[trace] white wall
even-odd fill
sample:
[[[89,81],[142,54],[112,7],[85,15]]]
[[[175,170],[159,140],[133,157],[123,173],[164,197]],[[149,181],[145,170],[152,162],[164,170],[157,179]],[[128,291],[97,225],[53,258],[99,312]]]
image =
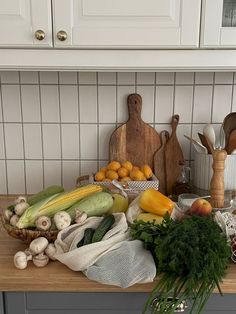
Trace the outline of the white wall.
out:
[[[172,115],[177,112],[180,116],[180,124],[178,128],[178,137],[183,149],[186,160],[193,160],[190,144],[182,135],[186,134],[197,138],[197,132],[202,130],[204,123],[213,123],[217,132],[225,115],[232,111],[236,111],[236,85],[235,73],[101,73],[51,72],[0,72],[1,85],[0,98],[0,194],[33,193],[50,184],[63,184],[66,189],[74,187],[76,178],[81,175],[91,173],[108,162],[108,143],[111,132],[121,123],[127,121],[127,113],[126,100],[128,94],[138,92],[143,97],[143,107],[142,116],[144,121],[154,125],[158,132],[164,129],[170,130],[169,123]]]

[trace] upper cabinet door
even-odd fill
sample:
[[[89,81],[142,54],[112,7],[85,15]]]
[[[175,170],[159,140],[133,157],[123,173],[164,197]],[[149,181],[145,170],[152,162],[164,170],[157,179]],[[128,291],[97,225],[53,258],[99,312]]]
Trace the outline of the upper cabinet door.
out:
[[[202,22],[201,47],[212,48],[230,48],[236,47],[236,0],[203,0],[203,9],[202,13],[203,15]]]
[[[52,47],[52,33],[51,10],[51,1],[47,0],[0,0],[0,27],[1,31],[0,42],[0,47]]]
[[[197,48],[199,44],[200,12],[201,0],[96,0],[53,0],[54,39],[55,47],[80,48],[129,48],[133,49],[144,48]]]

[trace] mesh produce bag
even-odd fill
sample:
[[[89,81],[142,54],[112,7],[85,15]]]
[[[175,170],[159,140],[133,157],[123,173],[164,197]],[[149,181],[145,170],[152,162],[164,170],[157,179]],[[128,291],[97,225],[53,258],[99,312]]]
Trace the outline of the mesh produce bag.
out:
[[[89,267],[84,273],[89,279],[97,281],[101,283],[119,286],[125,288],[137,283],[143,283],[152,282],[155,277],[156,273],[156,269],[154,261],[152,256],[150,252],[144,249],[142,241],[137,240],[132,241],[124,241],[114,246],[113,249],[108,252],[96,261],[96,263]]]
[[[83,271],[88,278],[99,282],[123,287],[127,287],[136,283],[149,282],[153,280],[156,274],[155,264],[151,254],[143,248],[142,242],[138,240],[130,241],[130,230],[127,223],[126,217],[124,213],[114,213],[115,221],[112,227],[105,235],[101,241],[93,243],[77,248],[77,243],[83,238],[85,229],[90,228],[96,229],[103,217],[91,217],[87,219],[82,223],[72,225],[67,228],[60,231],[55,242],[56,250],[55,258],[74,271]]]

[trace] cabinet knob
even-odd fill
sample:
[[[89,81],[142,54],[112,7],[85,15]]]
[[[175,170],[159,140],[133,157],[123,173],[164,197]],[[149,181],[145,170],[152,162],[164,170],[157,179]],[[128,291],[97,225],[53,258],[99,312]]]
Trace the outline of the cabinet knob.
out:
[[[61,30],[57,33],[57,36],[58,40],[63,41],[65,41],[67,38],[67,33],[65,31]]]
[[[42,30],[39,30],[35,31],[35,38],[38,40],[43,40],[45,37],[45,32]]]

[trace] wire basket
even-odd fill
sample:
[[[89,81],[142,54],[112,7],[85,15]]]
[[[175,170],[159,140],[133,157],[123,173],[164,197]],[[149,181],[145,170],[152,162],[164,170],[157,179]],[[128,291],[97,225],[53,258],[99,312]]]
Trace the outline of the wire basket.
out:
[[[5,229],[10,236],[14,238],[19,239],[28,244],[33,240],[39,237],[46,237],[49,242],[53,242],[56,240],[59,230],[52,230],[44,231],[28,229],[20,229],[13,226],[6,222],[2,214],[0,212],[0,220],[4,229]]]

